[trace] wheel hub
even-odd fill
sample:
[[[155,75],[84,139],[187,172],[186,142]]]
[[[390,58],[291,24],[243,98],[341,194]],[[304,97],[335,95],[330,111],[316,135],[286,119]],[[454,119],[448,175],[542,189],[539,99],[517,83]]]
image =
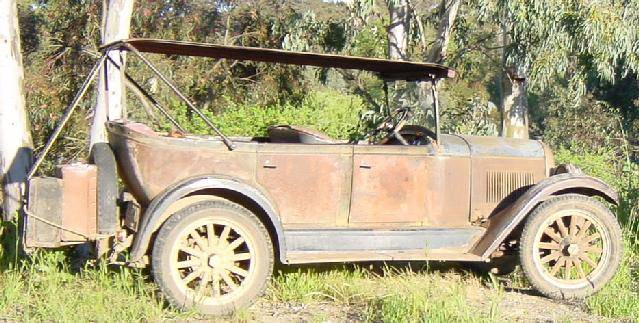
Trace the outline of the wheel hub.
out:
[[[221,265],[222,259],[219,254],[212,254],[208,259],[208,263],[209,267],[214,268],[218,267]]]
[[[567,246],[566,251],[570,257],[578,254],[580,252],[580,248],[578,244],[574,243],[572,243]]]

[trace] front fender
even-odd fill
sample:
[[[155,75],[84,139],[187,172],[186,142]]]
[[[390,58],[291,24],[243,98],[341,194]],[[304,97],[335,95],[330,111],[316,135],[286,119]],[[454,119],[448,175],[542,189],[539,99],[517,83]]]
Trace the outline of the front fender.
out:
[[[537,205],[552,196],[568,193],[576,193],[591,196],[599,196],[614,204],[618,204],[618,196],[614,189],[600,179],[581,174],[569,173],[564,173],[546,178],[530,188],[513,203],[490,218],[488,227],[485,234],[477,243],[473,249],[472,253],[480,256],[486,260],[499,246],[507,237],[525,218]]]
[[[170,186],[157,196],[153,200],[144,213],[137,233],[134,238],[131,254],[130,262],[134,263],[140,261],[147,251],[153,233],[160,227],[163,214],[169,207],[173,203],[195,192],[206,189],[223,189],[233,191],[243,195],[258,204],[265,212],[274,227],[279,249],[280,258],[285,260],[285,241],[283,235],[283,229],[276,212],[269,200],[257,189],[249,185],[233,179],[216,177],[217,176],[199,176],[201,177],[191,178]]]

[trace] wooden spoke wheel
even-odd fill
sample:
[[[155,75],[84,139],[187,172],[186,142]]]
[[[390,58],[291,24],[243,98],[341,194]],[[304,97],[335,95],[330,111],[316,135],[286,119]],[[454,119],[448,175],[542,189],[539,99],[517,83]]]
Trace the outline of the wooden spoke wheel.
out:
[[[152,260],[154,277],[163,292],[171,302],[183,308],[194,306],[204,313],[211,314],[225,314],[250,303],[263,292],[267,281],[272,272],[273,260],[273,253],[271,241],[266,230],[262,224],[252,213],[238,205],[223,200],[213,200],[196,203],[174,214],[162,227],[155,241]]]
[[[621,229],[613,214],[603,205],[594,199],[579,195],[570,194],[551,198],[540,205],[530,214],[522,233],[520,253],[522,268],[534,287],[547,296],[555,298],[582,298],[594,293],[614,275],[620,263],[622,251]]]

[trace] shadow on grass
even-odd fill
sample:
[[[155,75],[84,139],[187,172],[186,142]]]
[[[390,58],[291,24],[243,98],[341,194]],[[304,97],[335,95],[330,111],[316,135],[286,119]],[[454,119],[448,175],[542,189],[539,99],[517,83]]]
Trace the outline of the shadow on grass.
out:
[[[17,223],[12,221],[13,222],[3,222],[0,226],[0,271],[17,268],[20,262],[24,257],[23,253],[20,250],[18,235],[18,227]]]
[[[273,277],[277,279],[288,274],[301,273],[308,273],[321,274],[336,271],[343,271],[347,273],[365,272],[378,277],[384,277],[388,275],[395,275],[399,273],[428,274],[453,274],[464,275],[480,279],[488,286],[492,280],[489,273],[476,269],[469,262],[446,261],[393,261],[389,262],[381,261],[373,261],[371,262],[343,263],[328,263],[306,264],[286,265],[279,263],[275,265]],[[500,276],[503,280],[511,276]]]

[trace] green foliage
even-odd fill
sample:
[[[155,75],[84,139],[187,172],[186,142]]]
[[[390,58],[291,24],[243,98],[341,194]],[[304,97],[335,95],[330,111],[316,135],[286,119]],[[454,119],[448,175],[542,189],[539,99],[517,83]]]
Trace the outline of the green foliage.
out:
[[[494,136],[498,135],[498,126],[500,119],[498,108],[492,102],[488,100],[488,94],[462,80],[460,81],[444,83],[445,87],[440,96],[441,108],[440,120],[442,133],[477,135]]]
[[[87,266],[81,271],[73,270],[69,261],[71,253],[59,251],[38,251],[26,258],[18,255],[19,248],[15,223],[4,222],[2,228],[2,243],[0,247],[0,318],[11,321],[52,321],[61,322],[94,321],[102,322],[111,321],[155,321],[165,318],[185,319],[194,316],[190,311],[182,313],[176,309],[167,307],[147,279],[147,275],[136,269],[122,268],[115,270],[108,268],[105,263],[95,266]]]
[[[603,180],[617,189],[622,189],[625,185],[625,178],[619,176],[620,172],[619,165],[615,162],[616,158],[612,151],[601,150],[598,152],[586,152],[576,153],[567,149],[558,149],[554,151],[556,164],[574,164],[581,168],[585,173]]]
[[[335,90],[324,89],[309,93],[300,105],[293,105],[289,103],[277,105],[264,106],[252,104],[235,104],[231,103],[225,108],[223,113],[216,115],[208,111],[204,112],[207,117],[214,122],[224,134],[244,136],[265,136],[267,127],[273,125],[280,125],[285,124],[310,126],[336,139],[349,139],[357,129],[360,114],[364,106],[361,99],[355,96],[341,93]],[[176,105],[171,108],[180,124],[186,127],[189,132],[199,134],[213,134],[201,118],[189,112],[186,106],[175,101]],[[165,129],[170,128],[170,124],[165,124]]]
[[[617,216],[621,223],[624,233],[625,255],[620,270],[610,283],[605,286],[602,291],[589,298],[587,302],[589,309],[595,313],[606,317],[627,319],[639,317],[639,250],[639,165],[619,156],[613,151],[600,150],[599,152],[588,152],[574,153],[564,148],[555,152],[557,163],[571,163],[580,167],[585,173],[603,180],[614,187],[619,192],[620,203],[616,210]]]
[[[639,266],[639,255],[638,244],[629,242],[637,237],[632,238],[626,238],[626,244],[625,257],[617,274],[610,283],[605,286],[599,293],[591,297],[587,301],[587,307],[594,313],[606,317],[613,318],[630,319],[639,317],[639,271],[637,267]],[[637,231],[627,233],[636,235]]]
[[[615,1],[611,0],[599,1],[505,1],[479,0],[471,3],[478,9],[484,20],[505,23],[511,26],[509,34],[512,39],[512,45],[508,49],[507,59],[513,63],[521,64],[530,70],[530,84],[542,89],[553,82],[555,77],[559,76],[584,87],[589,77],[614,80],[619,66],[623,69],[622,74],[639,70],[639,58],[636,45],[639,40],[639,7],[636,1]]]

